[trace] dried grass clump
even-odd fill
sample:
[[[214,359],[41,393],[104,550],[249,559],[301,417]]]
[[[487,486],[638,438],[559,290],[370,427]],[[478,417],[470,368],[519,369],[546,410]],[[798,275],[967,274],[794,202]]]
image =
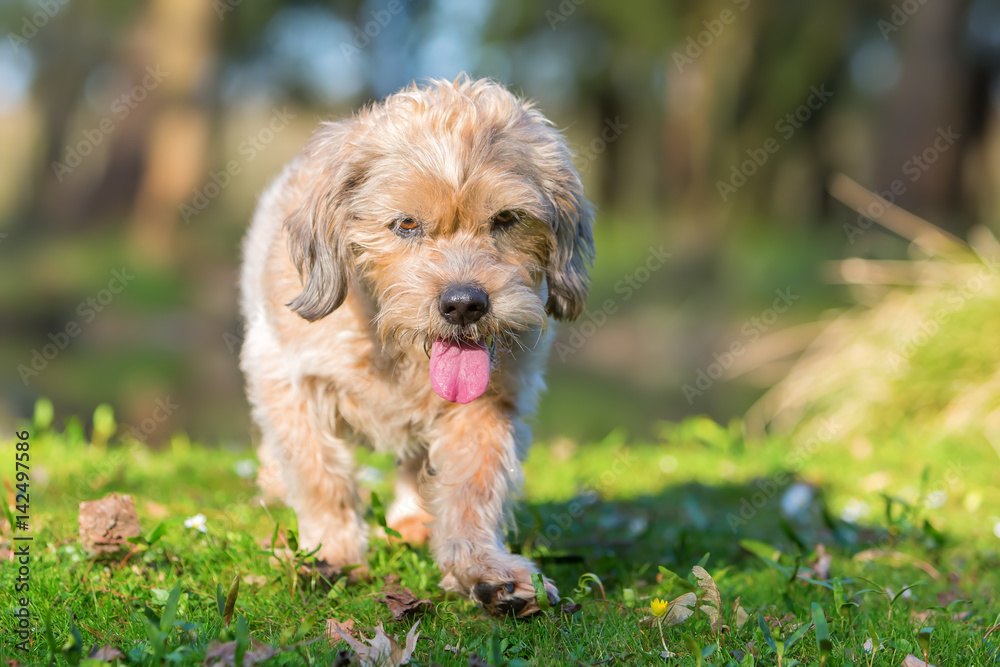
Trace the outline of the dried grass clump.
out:
[[[1000,243],[986,228],[975,229],[968,245],[925,221],[883,202],[885,214],[875,221],[913,241],[914,249],[927,259],[890,262],[849,259],[834,265],[833,277],[856,288],[860,304],[829,321],[788,372],[747,414],[747,426],[752,436],[771,431],[791,433],[794,439],[807,438],[826,427],[840,441],[925,431],[941,437],[974,433],[1000,437]],[[832,194],[857,210],[868,210],[877,197],[841,175],[831,183]]]

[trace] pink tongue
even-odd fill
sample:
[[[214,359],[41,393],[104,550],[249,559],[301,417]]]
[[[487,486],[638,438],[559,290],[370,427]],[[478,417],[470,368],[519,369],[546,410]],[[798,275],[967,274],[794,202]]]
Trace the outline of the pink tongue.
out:
[[[438,339],[433,342],[430,360],[430,376],[432,387],[437,394],[446,400],[463,404],[469,403],[483,394],[488,386],[490,373],[490,356],[485,344],[447,341]]]

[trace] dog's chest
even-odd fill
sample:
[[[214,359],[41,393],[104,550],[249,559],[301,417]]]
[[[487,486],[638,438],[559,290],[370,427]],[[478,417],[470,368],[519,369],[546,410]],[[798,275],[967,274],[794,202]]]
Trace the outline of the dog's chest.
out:
[[[384,354],[370,353],[349,368],[342,368],[343,374],[334,385],[336,393],[339,415],[354,432],[377,450],[399,452],[419,445],[419,434],[433,418],[437,410],[433,394],[429,387],[427,361],[419,356],[402,354],[394,356]]]

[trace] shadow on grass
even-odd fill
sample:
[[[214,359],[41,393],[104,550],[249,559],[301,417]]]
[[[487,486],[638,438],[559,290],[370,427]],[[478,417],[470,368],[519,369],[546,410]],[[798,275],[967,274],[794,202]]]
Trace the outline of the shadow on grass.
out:
[[[659,494],[623,499],[602,500],[594,493],[561,503],[525,503],[517,512],[519,534],[514,541],[514,550],[527,550],[541,562],[546,573],[562,585],[575,584],[581,574],[594,571],[606,585],[632,586],[635,582],[628,578],[655,578],[659,565],[678,570],[698,563],[708,553],[710,565],[717,567],[732,566],[759,569],[760,560],[740,545],[741,540],[757,540],[789,554],[810,553],[820,543],[847,553],[886,546],[888,534],[885,529],[845,523],[826,512],[821,491],[795,483],[779,488],[768,478],[743,484],[708,485],[692,482],[673,486]],[[791,490],[800,500],[795,514],[787,518],[781,512],[782,497]]]

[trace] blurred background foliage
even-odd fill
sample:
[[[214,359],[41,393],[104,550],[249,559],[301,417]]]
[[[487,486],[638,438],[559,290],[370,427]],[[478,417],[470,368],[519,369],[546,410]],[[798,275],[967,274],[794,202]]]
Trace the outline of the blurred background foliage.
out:
[[[567,352],[554,355],[537,430],[542,436],[599,439],[619,425],[637,434],[653,432],[655,421],[704,412],[723,422],[744,412],[780,377],[819,330],[810,323],[868,297],[827,262],[844,259],[920,260],[926,249],[874,225],[829,195],[830,178],[840,172],[876,192],[892,192],[893,202],[960,238],[1000,225],[1000,3],[990,2],[730,0],[688,1],[371,0],[326,2],[259,0],[26,0],[0,2],[0,368],[0,422],[30,413],[38,395],[53,398],[57,419],[111,402],[117,417],[155,445],[180,429],[206,440],[246,443],[250,427],[236,360],[242,335],[235,299],[240,240],[259,193],[301,147],[321,119],[340,116],[422,77],[454,77],[461,71],[496,78],[534,100],[566,132],[598,214],[598,251],[589,314],[559,334]],[[639,269],[660,246],[672,256],[656,271]],[[970,320],[987,340],[1000,340],[988,317]],[[795,295],[784,312],[772,313],[777,294]],[[114,271],[133,276],[117,294]],[[836,388],[849,393],[849,377]],[[1000,346],[982,343],[986,355]]]

